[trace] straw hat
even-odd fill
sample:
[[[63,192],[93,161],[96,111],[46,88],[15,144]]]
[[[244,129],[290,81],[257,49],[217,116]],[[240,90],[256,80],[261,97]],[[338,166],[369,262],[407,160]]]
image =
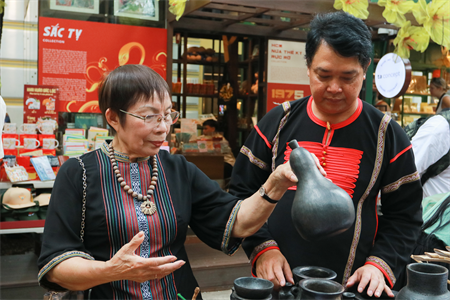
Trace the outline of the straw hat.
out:
[[[3,195],[2,198],[2,202],[3,206],[7,209],[20,209],[34,206],[36,205],[33,201],[33,199],[31,193],[28,189],[16,187],[11,187],[13,188],[9,188]]]

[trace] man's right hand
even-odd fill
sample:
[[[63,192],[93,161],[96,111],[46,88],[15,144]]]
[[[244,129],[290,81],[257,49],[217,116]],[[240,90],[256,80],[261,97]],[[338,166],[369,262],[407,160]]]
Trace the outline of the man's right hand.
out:
[[[294,284],[293,274],[288,263],[286,259],[279,250],[275,249],[271,249],[262,254],[256,261],[256,273],[257,277],[269,280],[274,284],[274,289],[278,290],[286,284],[286,280],[291,283]]]

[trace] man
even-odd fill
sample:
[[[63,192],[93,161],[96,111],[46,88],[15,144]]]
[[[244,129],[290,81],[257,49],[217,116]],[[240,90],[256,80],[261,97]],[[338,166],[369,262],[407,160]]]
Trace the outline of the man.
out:
[[[422,177],[423,191],[423,198],[438,194],[450,192],[450,167],[448,163],[450,152],[450,107],[441,111],[440,115],[433,116],[420,126],[417,132],[413,137],[411,141],[415,157],[415,163],[419,173]],[[441,167],[437,167],[438,171],[433,174],[427,172],[432,172],[430,167],[439,161],[442,162]],[[430,174],[435,176],[429,176]]]
[[[240,197],[251,194],[258,190],[275,167],[286,162],[290,155],[289,141],[296,139],[300,145],[316,155],[321,161],[329,179],[348,193],[354,202],[356,221],[350,229],[336,236],[315,242],[304,241],[294,228],[291,217],[291,208],[295,190],[286,192],[266,224],[254,235],[246,239],[243,246],[252,263],[254,275],[271,280],[277,287],[285,285],[286,281],[293,282],[291,269],[299,266],[312,265],[330,268],[338,274],[337,281],[360,292],[367,288],[366,295],[380,297],[383,291],[390,296],[394,296],[391,290],[398,276],[403,273],[422,223],[420,205],[422,191],[409,140],[400,126],[388,116],[358,98],[372,52],[371,33],[362,21],[344,12],[338,12],[318,16],[312,21],[306,44],[306,59],[312,95],[292,102],[286,102],[270,111],[257,125],[240,151],[233,172],[230,192]],[[382,215],[377,215],[377,195],[381,189]],[[271,190],[264,190],[265,195],[270,198]]]

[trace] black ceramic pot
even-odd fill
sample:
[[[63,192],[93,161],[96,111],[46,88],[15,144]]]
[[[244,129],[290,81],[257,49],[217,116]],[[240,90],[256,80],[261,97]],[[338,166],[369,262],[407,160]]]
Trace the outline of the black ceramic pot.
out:
[[[322,267],[314,266],[301,266],[297,267],[292,270],[295,282],[296,283],[297,283],[303,279],[312,278],[319,278],[332,280],[336,278],[337,276],[336,272],[330,269]]]
[[[270,299],[272,298],[271,294],[274,286],[271,281],[259,278],[251,277],[241,277],[234,280],[233,286],[235,299]]]
[[[448,291],[447,286],[448,270],[442,266],[430,263],[412,263],[407,266],[407,285],[400,290],[395,299],[404,300],[426,300],[430,299],[437,300],[450,300],[450,291]]]
[[[314,300],[318,299],[325,300],[341,300],[345,289],[342,285],[332,280],[313,278],[308,279],[304,279],[299,282],[299,286],[301,291],[300,298],[298,299],[305,300]]]
[[[293,201],[291,213],[293,224],[300,236],[307,241],[315,241],[339,234],[350,228],[354,222],[355,218],[355,211],[352,199],[344,190],[328,180],[321,174],[316,165],[312,156],[306,149],[299,147],[297,141],[294,140],[288,143],[292,150],[290,157],[290,164],[293,171],[298,178],[297,189]]]

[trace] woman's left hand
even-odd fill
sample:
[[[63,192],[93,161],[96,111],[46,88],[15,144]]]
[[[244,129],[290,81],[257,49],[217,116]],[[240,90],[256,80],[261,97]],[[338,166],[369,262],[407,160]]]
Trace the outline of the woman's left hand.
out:
[[[160,279],[175,271],[185,264],[185,261],[179,260],[174,256],[171,255],[163,257],[147,258],[143,258],[135,254],[137,248],[141,245],[144,240],[144,232],[140,232],[133,237],[133,238],[130,242],[126,244],[108,261],[106,263],[115,280],[129,280],[139,282],[141,283],[150,280]]]

